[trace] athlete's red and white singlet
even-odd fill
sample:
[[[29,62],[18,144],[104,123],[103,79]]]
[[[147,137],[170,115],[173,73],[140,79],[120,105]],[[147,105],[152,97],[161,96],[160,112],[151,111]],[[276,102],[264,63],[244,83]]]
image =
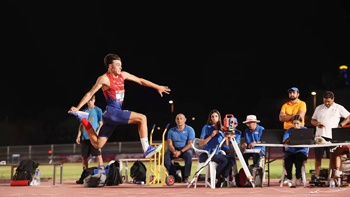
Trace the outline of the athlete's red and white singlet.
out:
[[[103,93],[106,99],[107,103],[107,108],[108,106],[115,107],[121,109],[122,109],[122,106],[124,98],[125,91],[124,88],[124,79],[122,75],[120,73],[117,78],[112,76],[109,72],[106,72],[106,76],[108,77],[110,81],[110,85],[109,89],[103,91]]]

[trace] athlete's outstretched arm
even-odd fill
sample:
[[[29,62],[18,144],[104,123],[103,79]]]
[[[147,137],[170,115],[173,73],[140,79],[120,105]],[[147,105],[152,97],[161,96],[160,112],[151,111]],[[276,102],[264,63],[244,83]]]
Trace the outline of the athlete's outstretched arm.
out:
[[[80,102],[77,107],[72,106],[70,110],[70,111],[75,112],[77,111],[82,107],[91,99],[92,95],[93,95],[101,88],[104,83],[105,79],[104,75],[100,76],[97,80],[95,84],[91,89],[89,92],[87,92]]]
[[[166,86],[161,86],[154,83],[145,79],[137,77],[136,76],[124,71],[122,71],[122,74],[125,80],[128,80],[133,81],[141,85],[153,88],[157,90],[161,96],[162,98],[163,94],[161,93],[164,93],[169,94],[171,90]]]

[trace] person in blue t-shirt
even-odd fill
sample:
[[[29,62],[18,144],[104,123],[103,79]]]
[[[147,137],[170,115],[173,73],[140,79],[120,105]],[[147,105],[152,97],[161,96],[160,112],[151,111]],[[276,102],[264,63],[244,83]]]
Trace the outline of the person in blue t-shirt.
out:
[[[303,163],[307,160],[309,148],[300,148],[288,147],[285,152],[284,160],[284,164],[287,175],[287,182],[288,186],[292,186],[292,171],[293,163],[295,164],[296,172],[296,179],[295,183],[296,187],[301,185],[301,169],[303,165]],[[285,133],[283,137],[283,142],[287,142],[289,138],[291,133],[291,129],[304,129],[308,128],[306,127],[301,126],[303,121],[301,116],[297,114],[291,119],[293,126],[294,127],[289,128]]]
[[[248,127],[245,131],[245,136],[244,143],[243,143],[241,148],[246,149],[243,154],[244,159],[247,165],[249,165],[248,160],[251,156],[253,159],[253,165],[258,168],[260,161],[260,157],[264,156],[265,154],[265,147],[263,146],[255,146],[256,143],[261,143],[261,137],[264,129],[265,128],[256,123],[260,122],[255,115],[248,115],[243,123],[247,125]]]
[[[204,147],[202,148],[207,151],[211,154],[220,143],[225,137],[225,135],[222,131],[222,125],[221,116],[218,110],[212,110],[209,114],[208,118],[207,123],[203,128],[200,137],[200,141],[199,145]],[[219,147],[215,153],[211,160],[218,164],[216,171],[216,176],[217,182],[216,187],[221,187],[225,179],[229,174],[231,169],[235,162],[235,158],[228,155],[219,154],[221,147]],[[208,158],[208,154],[202,153],[199,157],[199,162],[205,162]],[[226,138],[224,145],[228,146],[229,142]]]
[[[192,141],[195,137],[195,133],[192,127],[185,124],[186,118],[184,114],[180,113],[176,116],[175,121],[178,127],[174,127],[169,130],[167,140],[168,146],[168,150],[164,156],[164,164],[170,175],[176,176],[176,167],[170,162],[175,158],[180,158],[184,159],[185,163],[184,170],[184,174],[182,174],[182,181],[186,183],[188,182],[188,178],[191,174],[192,158],[193,152],[192,145]]]
[[[88,165],[89,155],[96,156],[97,161],[99,166],[102,166],[103,164],[102,154],[101,149],[97,149],[92,145],[84,127],[83,127],[81,123],[78,130],[78,134],[76,140],[77,144],[81,144],[81,149],[83,161],[83,169],[88,168]],[[99,131],[103,124],[102,119],[102,111],[99,107],[95,106],[95,95],[93,95],[89,101],[87,103],[88,107],[83,110],[85,112],[89,113],[88,120],[91,124],[95,130],[98,136]]]

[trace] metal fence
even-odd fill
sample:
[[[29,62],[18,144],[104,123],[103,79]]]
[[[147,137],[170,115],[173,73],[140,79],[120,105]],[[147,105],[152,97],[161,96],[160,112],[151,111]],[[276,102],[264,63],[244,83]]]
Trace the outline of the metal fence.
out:
[[[81,145],[73,143],[75,144],[62,144],[40,145],[14,146],[0,146],[0,164],[8,164],[17,163],[24,159],[31,159],[38,162],[43,162],[47,163],[56,162],[79,162],[81,158]],[[102,150],[102,155],[105,161],[117,158],[117,155],[128,154],[134,153],[134,155],[143,155],[142,147],[140,141],[134,142],[110,142],[106,143]],[[160,143],[159,141],[154,143]]]

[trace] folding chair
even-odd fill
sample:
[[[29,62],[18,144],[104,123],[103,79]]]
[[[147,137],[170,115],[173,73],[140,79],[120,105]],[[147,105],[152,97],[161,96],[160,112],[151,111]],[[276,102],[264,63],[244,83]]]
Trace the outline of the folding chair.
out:
[[[218,164],[216,162],[212,161],[210,161],[206,167],[205,180],[205,187],[209,186],[208,185],[213,189],[215,189],[216,179],[216,169]],[[209,152],[202,149],[204,148],[199,145],[200,138],[195,138],[192,143],[192,146],[198,158],[201,153],[204,153],[208,155],[209,158]],[[205,162],[200,163],[199,159],[198,161],[197,170],[201,168],[203,166]],[[196,178],[194,185],[195,183],[194,188],[196,188],[197,184],[197,180]],[[210,176],[210,182],[209,184],[208,179]]]

